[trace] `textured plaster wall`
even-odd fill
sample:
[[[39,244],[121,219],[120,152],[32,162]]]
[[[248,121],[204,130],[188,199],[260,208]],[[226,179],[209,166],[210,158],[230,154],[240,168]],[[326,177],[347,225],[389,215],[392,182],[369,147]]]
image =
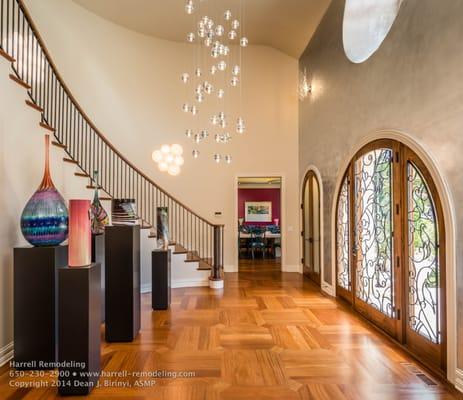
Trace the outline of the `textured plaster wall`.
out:
[[[362,64],[352,64],[344,54],[342,40],[343,0],[333,0],[315,35],[300,60],[301,67],[306,66],[313,78],[313,94],[305,101],[300,103],[299,128],[300,181],[302,185],[303,173],[309,164],[316,165],[322,174],[325,204],[323,217],[324,229],[325,281],[333,283],[331,268],[333,262],[331,252],[333,236],[331,215],[336,181],[343,172],[340,165],[352,152],[357,143],[368,134],[383,129],[399,130],[406,133],[419,143],[433,159],[443,178],[448,184],[456,218],[456,238],[458,326],[463,326],[463,249],[462,243],[463,203],[463,83],[462,75],[463,55],[463,0],[407,0],[403,2],[398,16],[383,44],[373,56]],[[463,343],[463,330],[459,329],[459,343]],[[459,354],[459,366],[463,367],[463,354]]]

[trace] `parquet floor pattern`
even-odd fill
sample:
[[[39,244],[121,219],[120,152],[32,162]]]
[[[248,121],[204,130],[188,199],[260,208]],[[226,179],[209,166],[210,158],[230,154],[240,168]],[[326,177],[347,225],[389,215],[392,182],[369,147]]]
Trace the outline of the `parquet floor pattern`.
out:
[[[110,384],[130,385],[127,387],[100,386],[91,393],[90,398],[99,398],[177,400],[189,399],[226,400],[262,400],[267,399],[298,400],[326,400],[457,399],[462,398],[456,391],[427,373],[398,347],[333,299],[321,295],[317,287],[297,273],[280,273],[273,264],[266,262],[249,262],[237,273],[226,275],[226,288],[220,293],[204,288],[186,288],[173,290],[172,308],[168,311],[152,312],[150,308],[150,295],[142,295],[142,331],[133,343],[102,343],[103,371],[138,371],[193,372],[195,377],[159,378],[151,387],[136,387],[137,378],[111,378]],[[18,389],[9,387],[8,366],[0,369],[0,399],[46,399],[56,397],[56,388]]]

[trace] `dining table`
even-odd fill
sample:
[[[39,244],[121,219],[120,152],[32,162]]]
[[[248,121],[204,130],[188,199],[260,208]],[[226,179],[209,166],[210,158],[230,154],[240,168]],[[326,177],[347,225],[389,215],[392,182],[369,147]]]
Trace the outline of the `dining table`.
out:
[[[272,249],[273,247],[273,257],[275,257],[276,256],[275,251],[275,242],[277,242],[280,238],[281,240],[281,233],[274,233],[270,231],[265,231],[264,238],[265,242],[273,242]],[[252,237],[252,233],[246,232],[239,231],[238,241],[239,242],[243,239],[248,239],[249,241]],[[240,247],[240,243],[239,243],[238,243],[238,247]]]

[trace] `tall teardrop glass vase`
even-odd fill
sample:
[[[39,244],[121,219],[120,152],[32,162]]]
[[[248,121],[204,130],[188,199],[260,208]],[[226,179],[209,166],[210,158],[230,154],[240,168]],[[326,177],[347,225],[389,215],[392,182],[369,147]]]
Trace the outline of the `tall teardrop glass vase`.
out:
[[[20,223],[23,236],[30,244],[37,247],[52,246],[57,246],[67,239],[68,233],[68,210],[63,198],[54,185],[50,174],[49,161],[49,135],[45,135],[45,168],[43,178],[39,187],[27,203],[22,213]]]

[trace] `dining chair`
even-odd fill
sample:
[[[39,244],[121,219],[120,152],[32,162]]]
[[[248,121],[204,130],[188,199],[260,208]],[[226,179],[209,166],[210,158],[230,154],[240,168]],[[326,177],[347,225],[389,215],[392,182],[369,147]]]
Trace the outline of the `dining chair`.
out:
[[[260,250],[262,253],[262,257],[265,258],[265,251],[266,247],[265,242],[265,229],[259,228],[255,228],[251,233],[251,249],[252,259],[256,258],[255,257],[255,250]]]

